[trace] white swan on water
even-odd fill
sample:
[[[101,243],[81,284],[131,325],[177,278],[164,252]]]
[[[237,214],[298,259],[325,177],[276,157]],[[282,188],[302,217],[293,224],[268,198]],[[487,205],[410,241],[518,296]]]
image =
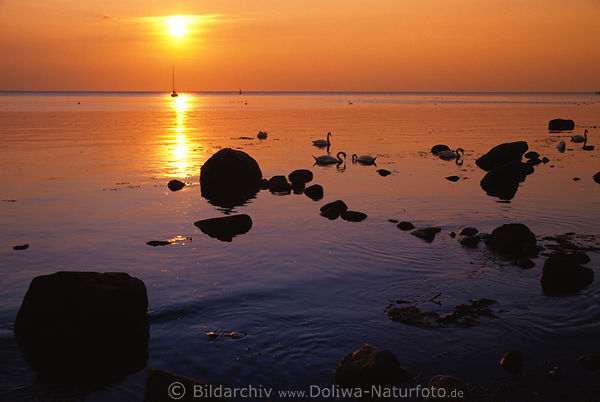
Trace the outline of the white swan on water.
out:
[[[346,153],[342,151],[341,151],[337,153],[336,158],[333,157],[329,155],[323,155],[318,157],[312,156],[315,160],[315,164],[320,165],[341,164],[344,160],[341,159],[340,155],[343,155],[344,159],[346,158]]]
[[[328,132],[326,140],[321,139],[317,140],[313,140],[313,146],[319,147],[320,148],[329,147],[331,143],[330,141],[330,137],[332,136],[330,132]]]

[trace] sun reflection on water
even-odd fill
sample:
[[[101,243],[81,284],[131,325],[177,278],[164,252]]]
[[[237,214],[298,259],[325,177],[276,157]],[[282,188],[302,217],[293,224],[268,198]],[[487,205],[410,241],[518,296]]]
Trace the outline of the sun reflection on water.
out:
[[[175,113],[172,129],[172,145],[170,158],[171,164],[170,175],[174,177],[186,177],[188,170],[192,167],[188,147],[188,142],[187,133],[188,129],[187,122],[188,119],[187,112],[190,105],[191,97],[187,95],[180,94],[177,98],[169,98],[171,107]]]

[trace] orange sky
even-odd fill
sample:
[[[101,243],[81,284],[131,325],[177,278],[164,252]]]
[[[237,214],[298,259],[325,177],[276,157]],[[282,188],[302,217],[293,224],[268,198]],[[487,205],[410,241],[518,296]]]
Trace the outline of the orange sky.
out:
[[[325,90],[420,91],[594,91],[600,88],[600,0],[317,0],[221,0],[217,1],[111,0],[0,0],[0,90],[170,90],[171,63],[175,63],[177,90]],[[178,38],[171,35],[162,16],[189,15],[188,34]]]

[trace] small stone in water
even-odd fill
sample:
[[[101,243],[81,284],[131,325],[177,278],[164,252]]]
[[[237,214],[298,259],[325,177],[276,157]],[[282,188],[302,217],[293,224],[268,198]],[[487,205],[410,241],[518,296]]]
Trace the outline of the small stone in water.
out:
[[[452,182],[456,182],[460,179],[459,176],[449,176],[445,178],[447,180]]]
[[[21,245],[16,245],[12,248],[15,250],[24,250],[28,248],[29,248],[29,244],[25,244]]]
[[[146,242],[146,244],[154,247],[167,245],[171,244],[171,243],[167,241],[163,241],[153,240],[154,241],[150,241]]]

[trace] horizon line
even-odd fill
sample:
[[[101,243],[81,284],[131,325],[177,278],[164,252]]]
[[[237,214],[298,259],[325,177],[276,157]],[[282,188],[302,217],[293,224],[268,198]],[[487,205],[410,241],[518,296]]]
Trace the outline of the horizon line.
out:
[[[253,94],[274,93],[283,94],[287,93],[292,94],[296,93],[321,94],[426,94],[430,93],[435,94],[485,94],[489,93],[504,94],[596,94],[600,92],[595,90],[587,91],[554,91],[550,90],[546,91],[471,91],[467,90],[461,91],[450,91],[446,90],[432,91],[394,91],[372,90],[249,90],[247,91],[241,91],[241,94]],[[0,93],[74,93],[78,94],[87,93],[143,93],[154,94],[163,93],[167,94],[171,91],[159,90],[12,90],[0,89]],[[181,94],[190,93],[239,94],[239,90],[191,90],[187,91],[180,91]]]

